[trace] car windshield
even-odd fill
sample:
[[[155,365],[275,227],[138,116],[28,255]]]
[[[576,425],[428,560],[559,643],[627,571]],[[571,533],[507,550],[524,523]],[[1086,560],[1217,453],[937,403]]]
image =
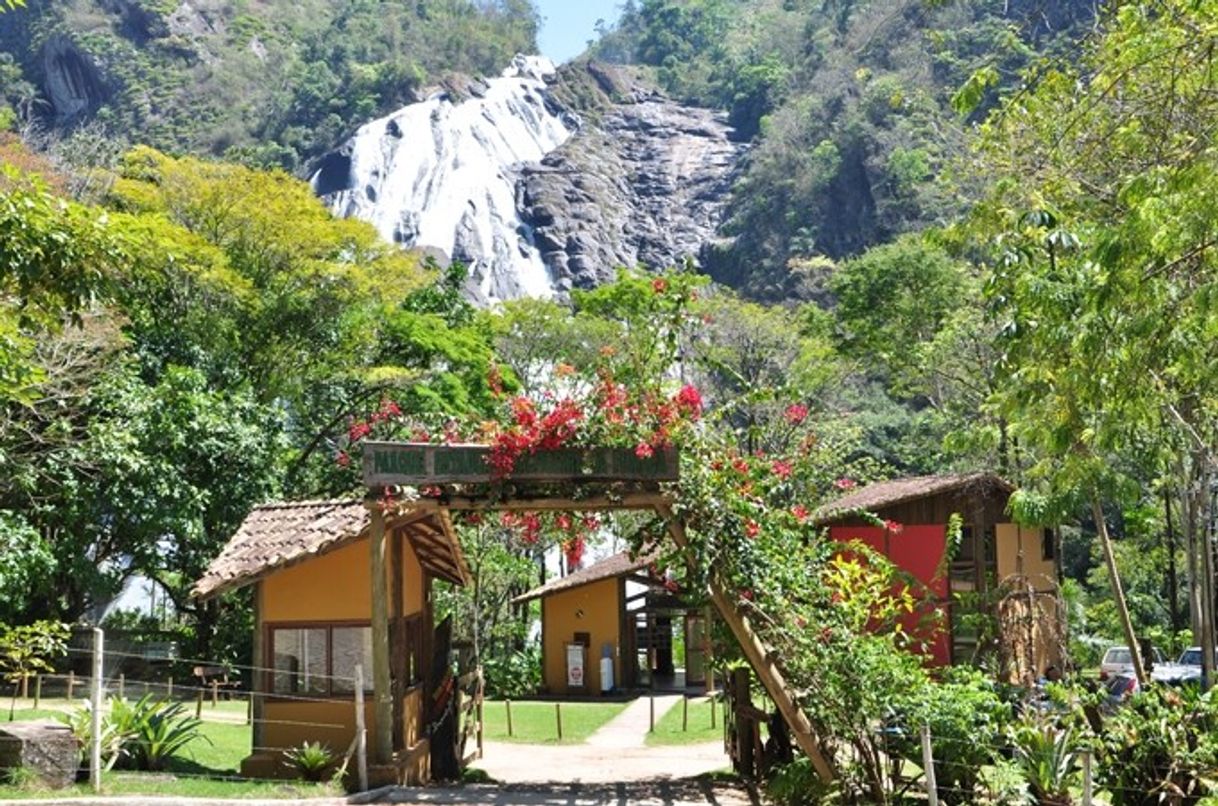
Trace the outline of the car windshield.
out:
[[[1202,661],[1202,654],[1200,649],[1188,649],[1183,652],[1178,662],[1183,665],[1191,665],[1200,666]]]
[[[1104,664],[1132,664],[1131,655],[1127,647],[1115,647],[1109,649],[1104,660]]]

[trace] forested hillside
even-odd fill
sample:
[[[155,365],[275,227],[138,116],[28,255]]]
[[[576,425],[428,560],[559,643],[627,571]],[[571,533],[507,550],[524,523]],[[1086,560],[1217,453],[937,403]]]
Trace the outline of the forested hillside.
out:
[[[333,145],[358,124],[413,100],[416,89],[451,72],[498,73],[515,53],[536,51],[537,12],[528,0],[503,0],[491,3],[454,0],[389,3],[360,0],[345,2],[236,2],[213,0],[182,4],[160,0],[33,0],[18,12],[0,16],[0,100],[21,114],[66,134],[76,124],[96,120],[93,133],[127,144],[145,144],[177,152],[192,152],[293,169]]]
[[[1038,56],[1077,56],[1074,42],[1095,23],[1097,0],[990,0],[861,2],[856,0],[630,0],[619,24],[605,31],[591,51],[595,58],[648,66],[658,84],[678,98],[727,109],[741,136],[756,140],[756,148],[738,184],[726,230],[735,239],[710,261],[710,272],[718,279],[770,300],[824,294],[825,262],[852,256],[905,232],[947,222],[959,215],[972,192],[943,173],[963,148],[966,126],[980,119],[1000,91],[1018,84],[1020,70]],[[959,94],[982,94],[985,101],[966,118],[958,113],[952,101]]]

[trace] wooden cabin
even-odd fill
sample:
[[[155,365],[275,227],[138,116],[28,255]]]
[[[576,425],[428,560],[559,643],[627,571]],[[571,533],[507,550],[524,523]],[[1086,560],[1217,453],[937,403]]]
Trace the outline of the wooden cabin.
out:
[[[1042,527],[1028,528],[1011,523],[1006,511],[1013,486],[993,473],[975,473],[907,478],[875,483],[852,492],[816,512],[816,522],[828,529],[831,538],[842,541],[858,540],[878,550],[929,588],[938,603],[941,629],[922,632],[933,665],[946,665],[973,657],[982,639],[963,616],[986,609],[999,625],[999,642],[1014,678],[1039,677],[1049,666],[1061,666],[1058,552],[1054,530]],[[962,519],[962,537],[955,555],[946,561],[948,524],[955,513]],[[868,513],[900,526],[890,529],[877,526],[861,513]]]
[[[628,552],[621,552],[560,578],[556,578],[516,599],[516,603],[541,599],[542,651],[542,689],[547,694],[597,696],[611,691],[653,688],[666,691],[708,687],[710,672],[706,661],[709,650],[706,610],[690,607],[665,587],[663,578],[653,571],[654,553],[632,558]],[[612,680],[605,680],[601,670],[605,656],[612,660]],[[674,656],[674,639],[679,636],[684,650],[684,658]]]
[[[192,595],[203,600],[246,586],[254,587],[255,621],[253,646],[254,688],[253,753],[241,763],[242,776],[281,777],[292,773],[283,763],[282,751],[308,741],[325,743],[335,754],[344,754],[355,736],[355,666],[362,666],[369,757],[378,756],[373,661],[373,585],[370,556],[371,511],[363,500],[276,502],[255,508],[195,586]],[[433,578],[461,585],[469,578],[465,561],[448,519],[434,512],[385,517],[386,579],[393,723],[390,759],[397,776],[382,772],[376,777],[417,784],[429,778],[429,745],[425,730],[430,694],[434,631],[431,593]]]

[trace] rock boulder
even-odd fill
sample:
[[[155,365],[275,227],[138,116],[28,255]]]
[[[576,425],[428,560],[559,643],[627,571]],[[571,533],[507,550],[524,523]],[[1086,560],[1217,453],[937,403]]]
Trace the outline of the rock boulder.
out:
[[[16,722],[0,724],[0,771],[23,769],[31,771],[46,785],[53,788],[63,788],[75,782],[80,763],[80,746],[68,727],[54,722],[39,721],[35,722]]]

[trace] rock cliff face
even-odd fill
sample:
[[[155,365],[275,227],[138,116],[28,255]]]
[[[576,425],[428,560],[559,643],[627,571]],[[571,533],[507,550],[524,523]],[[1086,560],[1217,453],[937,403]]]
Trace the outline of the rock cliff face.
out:
[[[678,104],[595,64],[571,69],[589,71],[606,99],[592,118],[573,137],[537,164],[522,169],[522,214],[533,230],[535,243],[561,292],[574,287],[590,287],[611,279],[617,267],[641,265],[658,269],[690,259],[699,264],[725,216],[732,183],[747,146],[735,140],[723,114]],[[581,77],[568,74],[565,81],[581,81]]]
[[[588,64],[567,67],[557,76],[535,59],[520,59],[501,77],[458,88],[446,87],[429,99],[364,126],[350,142],[321,161],[312,183],[336,214],[360,217],[375,224],[386,238],[410,246],[436,249],[471,266],[470,296],[481,303],[522,296],[547,296],[604,283],[621,266],[667,267],[691,257],[697,263],[716,236],[745,145],[732,139],[732,132],[720,113],[680,105],[604,66]]]

